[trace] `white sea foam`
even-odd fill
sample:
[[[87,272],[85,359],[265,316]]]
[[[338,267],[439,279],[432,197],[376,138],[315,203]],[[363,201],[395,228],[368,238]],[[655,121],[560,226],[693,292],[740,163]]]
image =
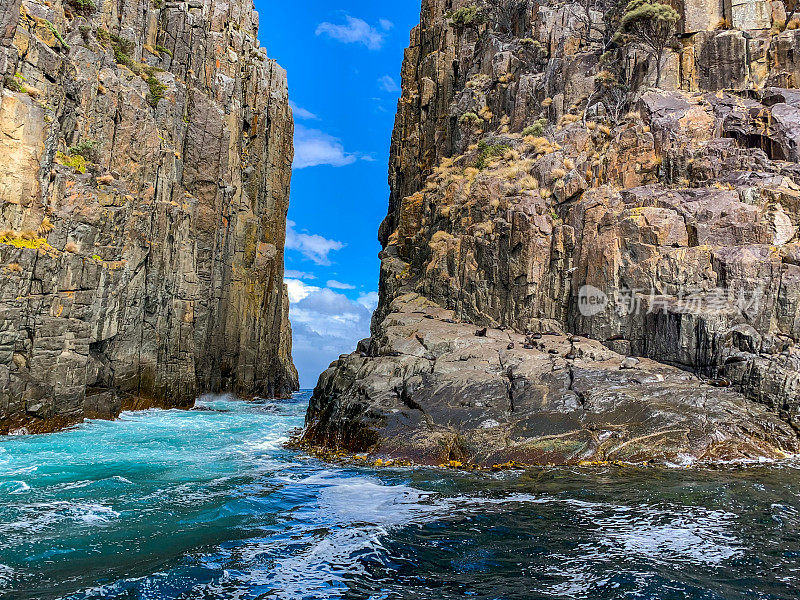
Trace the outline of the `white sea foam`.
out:
[[[248,445],[250,450],[268,451],[277,450],[283,447],[290,439],[288,436],[282,435],[272,439],[268,439],[251,443]]]
[[[101,526],[109,523],[120,516],[118,512],[107,506],[97,503],[81,502],[58,501],[54,502],[43,502],[14,506],[18,519],[6,523],[4,527],[11,541],[24,541],[28,536],[53,529],[64,523],[69,522],[92,526]]]
[[[15,570],[9,566],[0,563],[0,590],[10,587],[10,585],[13,581],[15,573]]]
[[[554,556],[553,575],[559,582],[551,586],[550,591],[562,597],[581,596],[603,584],[603,576],[590,566],[598,561],[621,564],[628,561],[684,562],[690,564],[714,566],[742,554],[744,545],[730,532],[735,529],[735,515],[719,511],[674,507],[664,510],[646,505],[633,507],[524,493],[514,493],[501,496],[463,495],[449,498],[403,485],[386,485],[370,477],[343,478],[341,473],[327,471],[293,482],[297,485],[320,486],[317,502],[300,509],[293,517],[293,537],[304,549],[290,556],[281,556],[272,564],[259,559],[276,551],[281,546],[275,541],[260,540],[240,550],[239,558],[252,565],[261,563],[264,567],[236,575],[251,584],[267,585],[275,589],[275,598],[330,597],[334,588],[345,586],[345,580],[364,573],[364,559],[383,563],[388,555],[384,544],[387,534],[394,528],[441,520],[459,520],[470,514],[508,508],[513,504],[560,505],[567,507],[574,522],[580,524],[591,540],[569,555]]]
[[[30,485],[24,481],[11,480],[6,482],[0,483],[0,489],[11,495],[25,493],[31,489]]]
[[[309,477],[298,480],[287,479],[287,483],[300,487],[319,487],[317,501],[299,508],[293,515],[291,535],[304,549],[287,557],[283,540],[257,540],[237,549],[237,557],[256,567],[235,576],[251,585],[266,585],[273,589],[274,597],[287,600],[302,597],[326,598],[336,594],[335,590],[344,586],[345,578],[364,573],[363,560],[383,561],[386,554],[383,542],[388,531],[395,527],[428,520],[432,514],[440,511],[442,507],[428,502],[432,494],[404,485],[386,485],[372,477],[347,477],[337,471],[324,471]],[[263,554],[280,554],[273,563],[263,561]],[[208,594],[220,587],[220,581],[207,587]]]

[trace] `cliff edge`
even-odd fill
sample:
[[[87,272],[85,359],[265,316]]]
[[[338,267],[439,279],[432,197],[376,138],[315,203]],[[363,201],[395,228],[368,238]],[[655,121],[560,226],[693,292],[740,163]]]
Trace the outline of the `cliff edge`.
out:
[[[569,463],[610,460],[675,462],[780,457],[798,452],[800,369],[800,144],[800,24],[783,2],[695,0],[621,3],[607,0],[567,3],[503,0],[483,2],[423,0],[420,26],[413,31],[403,66],[403,86],[392,144],[389,214],[381,227],[380,303],[373,321],[373,336],[322,374],[310,405],[304,438],[309,444],[433,464]],[[654,50],[655,21],[665,26],[664,47]]]
[[[230,391],[245,395],[285,396],[299,387],[292,361],[287,295],[283,283],[283,251],[291,172],[293,126],[284,71],[268,57],[257,41],[258,19],[251,0],[52,0],[8,0],[0,8],[0,376],[0,431],[48,431],[88,417],[114,417],[123,407],[186,406],[202,391]]]

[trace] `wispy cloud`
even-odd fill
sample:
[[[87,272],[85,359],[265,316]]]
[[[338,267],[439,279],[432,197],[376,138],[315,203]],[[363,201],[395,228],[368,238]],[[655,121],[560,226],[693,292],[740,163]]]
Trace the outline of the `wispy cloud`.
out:
[[[299,302],[313,293],[319,292],[322,288],[309,285],[297,279],[289,278],[285,278],[284,281],[287,287],[288,294],[290,303],[293,304]]]
[[[378,292],[373,291],[366,293],[362,293],[357,300],[357,302],[369,310],[373,311],[377,308],[379,297]]]
[[[355,153],[347,153],[342,145],[341,140],[319,130],[307,128],[298,124],[295,129],[294,143],[295,147],[294,169],[302,169],[315,166],[326,165],[337,167],[345,166],[354,163],[358,157]]]
[[[328,22],[324,22],[319,25],[316,30],[316,36],[327,35],[331,38],[346,44],[357,43],[362,44],[371,50],[379,50],[383,46],[384,38],[384,34],[380,32],[363,20],[349,15],[345,15],[346,24],[336,24]],[[383,28],[383,21],[381,25]]]
[[[355,286],[334,280],[328,280],[326,286],[333,289],[347,290],[351,290],[355,289]]]
[[[332,265],[329,256],[329,252],[341,250],[346,245],[341,242],[327,239],[320,235],[304,233],[300,233],[295,230],[296,223],[290,220],[287,223],[286,241],[285,246],[287,249],[299,251],[302,255],[311,260],[317,265],[326,266]]]
[[[303,279],[312,280],[317,279],[315,275],[311,273],[300,271],[287,269],[285,272],[285,277],[295,279]]]
[[[394,24],[392,21],[383,18],[378,21],[380,25],[383,30],[388,31],[394,28]]]
[[[386,75],[378,79],[378,83],[383,90],[390,93],[394,93],[400,91],[400,88],[394,79],[390,75]]]
[[[299,106],[291,100],[289,103],[291,108],[293,112],[294,117],[299,119],[306,120],[318,120],[319,118],[317,115],[306,109]]]

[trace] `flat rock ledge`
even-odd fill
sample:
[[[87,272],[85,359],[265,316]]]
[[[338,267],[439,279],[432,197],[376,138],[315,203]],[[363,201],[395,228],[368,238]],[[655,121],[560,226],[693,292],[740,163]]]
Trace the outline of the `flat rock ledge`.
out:
[[[372,338],[361,342],[357,352],[340,357],[321,377],[312,397],[301,444],[338,453],[366,453],[369,457],[428,465],[452,464],[487,467],[505,464],[538,465],[568,465],[595,462],[686,464],[786,458],[799,452],[798,432],[767,409],[736,392],[724,381],[705,381],[686,371],[646,359],[630,359],[589,338],[547,330],[522,334],[457,322],[452,313],[414,293],[397,298]]]
[[[53,433],[64,430],[84,422],[87,419],[112,420],[118,418],[123,411],[140,411],[152,409],[160,409],[164,410],[177,409],[188,410],[193,408],[195,404],[195,399],[181,399],[171,400],[141,396],[131,396],[120,398],[106,391],[102,391],[95,394],[89,394],[86,398],[86,405],[76,408],[73,412],[46,417],[40,417],[32,414],[18,415],[5,419],[0,419],[0,436],[7,435],[28,435]]]

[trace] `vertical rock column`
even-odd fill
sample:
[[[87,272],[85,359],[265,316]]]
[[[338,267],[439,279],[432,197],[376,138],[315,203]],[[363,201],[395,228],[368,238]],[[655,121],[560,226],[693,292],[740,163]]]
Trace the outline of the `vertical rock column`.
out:
[[[31,431],[50,430],[89,416],[114,417],[122,407],[189,405],[199,392],[231,391],[243,395],[286,395],[297,388],[297,374],[292,364],[287,294],[283,282],[283,251],[291,174],[293,129],[285,73],[258,45],[258,17],[251,0],[168,2],[98,0],[96,7],[76,2],[21,0],[0,7],[0,246],[0,432],[25,426]]]

